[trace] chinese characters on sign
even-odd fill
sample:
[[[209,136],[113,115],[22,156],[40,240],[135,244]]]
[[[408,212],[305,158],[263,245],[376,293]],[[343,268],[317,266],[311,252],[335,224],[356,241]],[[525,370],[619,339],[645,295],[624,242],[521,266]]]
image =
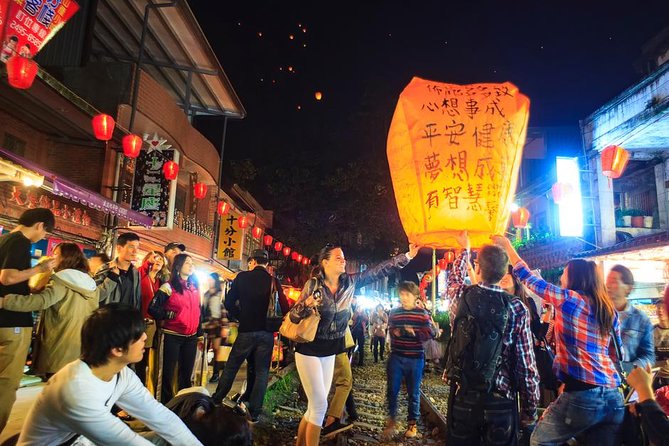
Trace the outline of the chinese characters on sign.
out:
[[[237,222],[241,214],[233,210],[226,215],[222,216],[220,222],[218,248],[217,249],[217,258],[220,260],[241,260],[243,251],[244,229],[240,229]]]
[[[78,4],[73,0],[0,0],[0,35],[2,39],[2,47],[0,51],[0,61],[5,62],[13,55],[20,55],[31,59],[65,23],[76,13],[79,8]]]
[[[178,152],[172,149],[164,150],[142,150],[135,161],[131,209],[153,217],[153,228],[161,228],[172,229],[174,217],[174,206],[176,191],[176,181],[169,181],[164,177],[162,169],[164,163],[170,160],[178,161]]]
[[[459,85],[440,83],[414,78],[400,96],[389,132],[387,152],[399,212],[405,230],[411,242],[438,248],[455,247],[454,235],[464,229],[468,230],[474,247],[489,242],[489,235],[504,232],[510,215],[508,209],[515,190],[529,114],[529,100],[511,83]]]

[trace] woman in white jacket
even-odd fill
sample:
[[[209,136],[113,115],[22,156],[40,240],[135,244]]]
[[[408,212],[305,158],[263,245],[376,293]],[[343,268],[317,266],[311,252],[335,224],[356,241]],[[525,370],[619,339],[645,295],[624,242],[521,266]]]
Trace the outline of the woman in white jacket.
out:
[[[25,296],[10,294],[0,299],[0,307],[8,310],[24,312],[43,310],[38,335],[38,343],[36,359],[36,369],[38,373],[50,377],[67,364],[80,357],[81,343],[81,329],[85,320],[99,305],[99,293],[94,280],[90,277],[87,260],[79,247],[73,243],[61,243],[54,248],[55,272],[45,288],[39,293]]]

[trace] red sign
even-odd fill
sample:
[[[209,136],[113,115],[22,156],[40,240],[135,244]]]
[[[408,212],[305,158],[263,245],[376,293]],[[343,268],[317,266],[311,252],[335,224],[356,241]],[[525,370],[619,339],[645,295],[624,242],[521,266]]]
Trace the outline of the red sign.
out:
[[[33,57],[78,10],[80,6],[73,0],[0,0],[0,34],[2,38],[2,48],[0,52],[0,61],[5,62],[12,56],[17,54],[29,58]]]

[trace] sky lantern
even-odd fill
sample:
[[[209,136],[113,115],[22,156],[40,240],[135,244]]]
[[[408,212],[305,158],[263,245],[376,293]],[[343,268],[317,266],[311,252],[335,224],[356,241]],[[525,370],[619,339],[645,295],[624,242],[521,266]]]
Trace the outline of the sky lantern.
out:
[[[515,228],[526,228],[529,221],[530,215],[529,211],[526,208],[522,207],[512,214],[512,218],[513,224]]]
[[[170,181],[175,180],[178,176],[179,166],[176,162],[172,161],[166,161],[163,166],[163,173],[166,179]],[[219,210],[220,208],[220,202],[219,204]]]
[[[207,190],[207,185],[201,182],[199,182],[194,184],[193,188],[194,196],[197,199],[202,199],[206,196]]]
[[[271,235],[268,234],[263,237],[263,245],[265,246],[269,246],[272,244],[273,238]]]
[[[321,100],[323,96],[321,91],[316,91],[314,95],[316,100],[319,101]]]
[[[108,141],[112,138],[115,126],[115,122],[113,118],[109,115],[101,113],[92,118],[92,126],[94,134],[96,139],[103,141]]]
[[[13,87],[19,89],[30,89],[38,71],[38,64],[31,59],[19,55],[15,55],[7,59],[6,66],[9,84]]]
[[[279,251],[281,251],[283,247],[283,243],[279,241],[276,241],[274,245],[274,250],[278,252]]]
[[[602,174],[612,179],[619,178],[624,171],[629,160],[629,152],[620,146],[610,145],[601,152]]]
[[[286,246],[286,247],[283,248],[283,255],[287,257],[289,256],[291,252],[291,248]]]
[[[228,214],[229,210],[230,210],[230,206],[227,202],[223,201],[219,201],[218,205],[217,206],[217,213],[221,216]]]
[[[122,139],[122,144],[124,155],[129,158],[137,158],[141,150],[142,146],[142,139],[139,135],[131,134],[127,134]]]
[[[388,134],[387,153],[396,201],[402,224],[410,242],[435,249],[460,248],[455,236],[467,229],[473,247],[480,247],[490,242],[490,235],[504,233],[510,216],[509,206],[514,196],[528,122],[530,101],[511,83],[489,83],[458,85],[430,81],[414,77],[400,94]]]
[[[252,230],[252,233],[253,237],[258,239],[262,236],[263,230],[261,227],[255,226],[254,226]]]
[[[237,221],[238,228],[240,229],[244,229],[247,227],[248,223],[248,218],[245,216],[240,216]]]

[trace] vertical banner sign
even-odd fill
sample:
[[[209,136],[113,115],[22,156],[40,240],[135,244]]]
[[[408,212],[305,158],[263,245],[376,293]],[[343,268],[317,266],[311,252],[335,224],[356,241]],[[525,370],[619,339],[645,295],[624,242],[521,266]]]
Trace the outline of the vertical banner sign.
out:
[[[236,211],[232,210],[228,214],[221,217],[219,229],[219,237],[217,251],[217,259],[222,260],[236,261],[241,261],[243,250],[244,230],[239,228],[237,222],[241,214]]]
[[[414,78],[400,95],[390,128],[387,143],[387,154],[397,204],[402,224],[410,242],[434,248],[449,248],[458,247],[454,236],[463,230],[468,230],[473,248],[488,243],[490,234],[503,234],[507,226],[521,160],[529,115],[529,100],[512,83],[459,85],[447,84]]]
[[[0,61],[5,62],[12,56],[17,54],[29,58],[35,56],[44,45],[52,38],[79,9],[78,4],[73,0],[0,0],[0,35],[2,39],[2,47],[0,51]]]
[[[149,150],[142,150],[135,160],[135,168],[132,193],[131,208],[136,211],[143,213],[153,218],[153,229],[173,229],[174,212],[177,182],[168,180],[164,177],[163,170],[164,163],[170,160],[179,162],[179,152],[173,149],[152,150],[149,145]]]

